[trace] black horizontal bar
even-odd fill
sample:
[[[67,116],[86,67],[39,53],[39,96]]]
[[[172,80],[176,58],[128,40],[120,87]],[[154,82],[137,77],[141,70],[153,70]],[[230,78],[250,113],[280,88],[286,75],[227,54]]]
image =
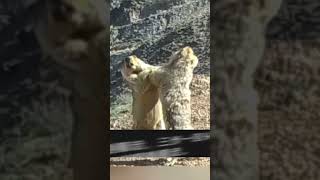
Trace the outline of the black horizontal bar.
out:
[[[128,157],[210,157],[210,151],[209,146],[210,142],[210,131],[199,130],[189,131],[191,130],[177,131],[165,131],[158,130],[154,131],[111,131],[110,156],[113,157],[127,156]]]

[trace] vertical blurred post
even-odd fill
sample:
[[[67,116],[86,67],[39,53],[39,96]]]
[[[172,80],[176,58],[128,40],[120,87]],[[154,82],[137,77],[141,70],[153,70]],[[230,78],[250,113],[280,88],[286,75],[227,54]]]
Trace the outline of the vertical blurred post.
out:
[[[73,175],[75,180],[98,180],[107,178],[107,117],[107,85],[107,70],[106,49],[108,10],[106,0],[64,0],[60,1],[52,0],[46,0],[42,10],[42,15],[37,17],[35,25],[35,31],[41,47],[48,60],[54,61],[61,66],[61,71],[64,75],[64,79],[72,92],[70,99],[74,117],[72,137],[72,150],[71,165],[73,169]]]
[[[219,180],[229,180],[233,179],[242,180],[259,180],[259,171],[257,137],[257,107],[258,99],[256,91],[253,86],[253,75],[262,57],[265,45],[265,32],[266,26],[270,20],[277,12],[280,7],[281,0],[249,0],[245,1],[227,0],[218,0],[214,2],[213,32],[211,33],[214,38],[214,69],[213,94],[214,108],[213,137],[215,138],[212,149],[218,149],[211,160],[213,164],[211,173],[212,179]]]

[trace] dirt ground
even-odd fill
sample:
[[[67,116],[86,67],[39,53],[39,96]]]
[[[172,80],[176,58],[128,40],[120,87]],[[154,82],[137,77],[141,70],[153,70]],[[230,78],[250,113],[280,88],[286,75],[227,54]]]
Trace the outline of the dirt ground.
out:
[[[208,76],[195,74],[192,81],[190,88],[192,93],[191,98],[192,123],[194,128],[197,130],[210,130],[210,77]],[[131,129],[133,123],[132,119],[131,110],[131,101],[126,108],[116,113],[117,118],[111,117],[110,126],[110,130],[120,130]],[[128,94],[131,96],[131,93]]]
[[[309,114],[310,118],[306,114],[278,111],[266,111],[262,112],[259,112],[259,137],[260,159],[260,171],[262,179],[271,179],[268,177],[284,177],[281,179],[292,179],[296,180],[301,179],[317,179],[320,175],[319,169],[320,165],[319,156],[320,143],[318,135],[320,131],[320,120],[315,116],[319,116],[319,113],[315,112]]]
[[[113,157],[115,158],[110,158],[110,167],[119,167],[140,166],[173,166],[198,167],[209,167],[210,165],[210,158],[208,157],[168,157],[148,157],[150,158],[142,157]]]

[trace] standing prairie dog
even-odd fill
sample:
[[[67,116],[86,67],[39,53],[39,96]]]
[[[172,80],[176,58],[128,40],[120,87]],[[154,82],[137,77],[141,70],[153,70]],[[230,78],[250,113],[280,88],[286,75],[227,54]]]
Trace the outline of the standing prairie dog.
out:
[[[160,92],[160,98],[162,103],[165,120],[169,129],[184,130],[189,129],[189,130],[193,129],[191,122],[191,93],[190,86],[193,76],[193,69],[197,66],[198,62],[198,58],[194,54],[192,48],[187,46],[177,51],[169,58],[169,62],[165,65],[156,69],[152,69],[147,72],[142,73],[148,73],[148,76],[151,82],[159,88]]]
[[[161,103],[159,99],[159,90],[155,85],[151,84],[149,80],[137,75],[144,70],[149,69],[155,69],[158,67],[149,65],[145,63],[134,55],[126,58],[122,66],[121,71],[123,78],[128,82],[129,86],[132,90],[133,99],[132,110],[133,118],[134,122],[133,129],[146,130],[153,130],[157,129],[164,130],[165,128],[165,124],[163,120],[162,107]]]

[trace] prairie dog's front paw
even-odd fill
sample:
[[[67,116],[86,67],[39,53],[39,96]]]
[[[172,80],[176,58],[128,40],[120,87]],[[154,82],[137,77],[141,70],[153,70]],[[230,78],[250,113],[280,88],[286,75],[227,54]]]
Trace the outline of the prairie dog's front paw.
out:
[[[135,84],[138,78],[138,75],[136,74],[132,74],[126,77],[128,78],[126,79],[129,83],[134,84]]]

